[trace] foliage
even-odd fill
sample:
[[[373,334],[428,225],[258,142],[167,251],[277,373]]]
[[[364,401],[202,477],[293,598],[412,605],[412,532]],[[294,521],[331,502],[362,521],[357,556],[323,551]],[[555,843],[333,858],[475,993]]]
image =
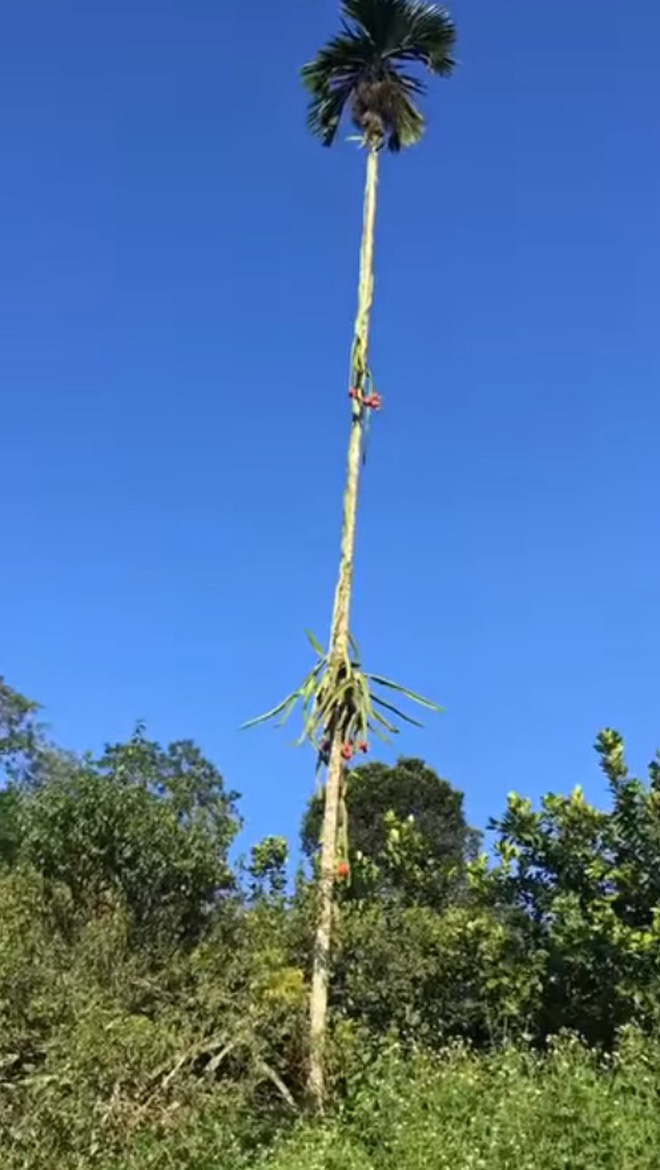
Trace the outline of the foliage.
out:
[[[39,705],[8,686],[0,675],[0,779],[3,774],[10,779],[20,779],[29,766],[39,743],[40,730],[35,720]]]
[[[625,763],[622,737],[614,731],[603,731],[596,745],[611,793],[611,811],[600,811],[589,804],[578,787],[567,797],[547,795],[536,813],[528,800],[512,794],[504,817],[493,823],[499,834],[499,864],[491,873],[475,873],[475,885],[483,897],[513,913],[528,939],[529,952],[542,960],[542,996],[539,1025],[544,1035],[570,1026],[592,1041],[610,1043],[618,1027],[632,1020],[652,1022],[657,1016],[660,991],[660,770],[657,758],[650,767],[648,784],[630,776]]]
[[[346,899],[400,897],[408,904],[444,905],[450,897],[457,897],[465,879],[466,863],[476,855],[479,835],[467,825],[463,809],[463,795],[419,760],[403,757],[392,768],[380,763],[371,763],[354,769],[347,779],[345,797],[349,830],[349,853],[351,880],[346,892]],[[307,857],[313,857],[318,849],[324,798],[322,792],[311,799],[304,818],[301,836],[303,849]]]
[[[287,882],[286,867],[288,856],[288,846],[285,838],[277,836],[268,836],[252,848],[250,865],[248,870],[251,880],[251,895],[253,900],[266,898],[279,900],[284,896]]]
[[[84,1170],[170,1170],[333,1170],[469,1170],[620,1170],[655,1170],[660,1142],[660,1114],[656,1108],[660,1084],[660,1051],[657,1044],[629,1031],[612,1057],[604,1062],[569,1036],[558,1039],[544,1058],[525,1049],[507,1048],[487,1056],[456,1045],[437,1058],[404,1052],[393,1044],[350,1086],[344,1106],[321,1123],[302,1120],[291,1129],[287,1125],[278,1138],[237,1103],[199,1100],[160,1126],[147,1120],[123,1150],[98,1139],[93,1153],[61,1155],[56,1135],[42,1127],[40,1144],[17,1144],[15,1131],[1,1130],[0,1152],[7,1170]]]
[[[38,767],[23,768],[0,795],[4,867],[0,872],[0,1159],[8,1167],[67,1167],[158,1163],[164,1134],[174,1133],[173,1144],[196,1148],[192,1125],[216,1134],[240,1161],[260,1137],[295,1112],[300,1089],[305,1011],[305,973],[295,960],[300,952],[300,920],[288,911],[285,887],[286,842],[270,837],[253,850],[250,893],[241,889],[227,857],[239,823],[235,793],[227,791],[217,770],[188,740],[162,747],[138,729],[128,742],[109,746],[99,759],[65,756],[41,742],[13,739],[11,748],[29,746]],[[27,701],[14,710],[33,711]]]
[[[453,70],[452,50],[455,39],[455,28],[446,11],[424,0],[342,0],[343,29],[302,70],[303,80],[310,94],[308,125],[327,147],[333,144],[345,110],[368,145],[378,147],[385,143],[393,151],[415,144],[423,133],[424,121],[414,102],[424,91],[423,83],[408,71],[411,65],[421,65],[434,74],[447,77]]]
[[[237,902],[218,904],[203,941],[160,958],[134,941],[129,914],[119,899],[108,896],[105,907],[82,920],[65,886],[52,884],[27,868],[16,867],[0,881],[0,1133],[6,1134],[3,1166],[95,1166],[112,1156],[132,1156],[149,1131],[157,1144],[165,1132],[181,1133],[213,1109],[216,1128],[228,1133],[264,1132],[296,1110],[287,1080],[298,1094],[305,1001],[303,973],[291,964],[287,924],[271,904],[256,904],[246,913]]]
[[[20,798],[14,787],[7,787],[0,791],[0,867],[14,864],[18,855],[20,840]]]
[[[349,638],[350,649],[338,666],[331,662],[331,655],[325,652],[310,632],[306,634],[317,656],[315,664],[297,688],[271,709],[244,724],[245,729],[276,719],[281,727],[297,707],[301,709],[303,728],[298,744],[308,741],[318,750],[320,764],[327,763],[331,744],[336,734],[340,737],[344,759],[348,762],[357,751],[366,752],[369,746],[368,738],[370,734],[387,743],[390,735],[398,734],[397,722],[401,721],[418,726],[422,725],[383,696],[383,690],[395,693],[418,705],[437,712],[441,710],[434,702],[385,677],[365,672],[361,664],[359,650],[354,639]]]
[[[220,775],[191,742],[174,743],[165,748],[147,739],[139,727],[128,743],[109,746],[99,760],[87,758],[42,779],[40,785],[17,790],[19,836],[14,859],[30,866],[49,880],[65,885],[77,909],[93,915],[111,893],[118,891],[136,932],[169,945],[182,936],[193,938],[199,935],[214,899],[233,885],[226,854],[238,826],[234,793],[226,793]]]
[[[247,863],[231,868],[228,854],[239,823],[236,794],[227,790],[216,768],[188,741],[161,747],[139,728],[128,742],[112,745],[97,759],[68,756],[46,742],[40,729],[21,739],[36,706],[12,699],[12,775],[0,798],[0,1161],[8,1170],[144,1170],[222,1166],[225,1170],[420,1167],[651,1167],[657,1150],[658,1030],[660,862],[660,758],[643,783],[628,774],[620,735],[603,731],[597,745],[611,794],[610,810],[595,809],[580,794],[546,797],[539,810],[515,796],[497,824],[496,865],[474,858],[477,837],[465,822],[462,796],[419,760],[367,765],[348,773],[350,880],[339,885],[326,1074],[335,1108],[322,1126],[304,1121],[308,988],[313,959],[317,890],[315,847],[322,802],[309,804],[302,839],[313,865],[287,884],[288,843],[270,835],[254,846]],[[595,1046],[562,1036],[567,1025]]]
[[[402,1042],[438,1050],[453,1038],[462,1037],[484,1046],[528,1030],[535,1013],[538,989],[538,973],[528,960],[522,941],[490,912],[458,904],[438,913],[429,907],[361,903],[346,907],[340,925],[341,950],[336,963],[334,998],[335,1015],[341,1024],[348,1020],[362,1029],[361,1043],[393,1034]]]
[[[484,1056],[457,1045],[437,1060],[421,1054],[412,1059],[394,1047],[355,1085],[343,1112],[320,1125],[303,1125],[258,1166],[258,1170],[434,1170],[626,1170],[655,1170],[660,1146],[660,1113],[656,1107],[660,1084],[660,1048],[631,1031],[611,1060],[604,1062],[569,1036],[559,1039],[544,1058],[523,1049],[509,1048]]]

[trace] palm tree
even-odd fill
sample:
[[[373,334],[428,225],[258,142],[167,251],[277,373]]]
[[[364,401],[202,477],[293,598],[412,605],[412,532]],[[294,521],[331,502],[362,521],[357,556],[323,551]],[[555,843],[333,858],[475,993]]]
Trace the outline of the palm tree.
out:
[[[437,76],[450,76],[454,66],[452,55],[456,29],[445,9],[423,0],[340,0],[342,28],[302,70],[302,79],[311,96],[307,125],[326,147],[332,145],[345,115],[351,120],[367,152],[357,314],[355,321],[349,386],[351,417],[344,495],[339,567],[326,663],[329,702],[316,704],[325,713],[323,759],[327,765],[320,869],[318,915],[310,1007],[310,1061],[308,1086],[311,1102],[320,1110],[325,1098],[324,1065],[334,887],[337,864],[340,807],[344,762],[354,749],[354,734],[364,732],[364,720],[347,718],[346,691],[353,653],[349,629],[358,491],[364,428],[371,411],[380,405],[379,396],[374,392],[368,365],[369,326],[373,294],[373,250],[379,156],[384,146],[395,153],[420,141],[425,121],[414,102],[425,91],[422,81],[408,71],[410,66],[421,65]]]

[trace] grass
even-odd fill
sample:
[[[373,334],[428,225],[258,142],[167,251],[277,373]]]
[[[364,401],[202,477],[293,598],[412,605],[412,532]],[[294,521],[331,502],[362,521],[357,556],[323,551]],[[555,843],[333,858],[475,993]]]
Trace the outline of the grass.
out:
[[[147,1126],[111,1155],[96,1128],[95,1140],[58,1154],[50,1133],[40,1133],[38,1121],[26,1121],[27,1144],[0,1137],[0,1163],[4,1170],[140,1170],[534,1170],[655,1170],[660,1166],[660,1044],[629,1033],[614,1056],[601,1059],[570,1038],[561,1039],[544,1057],[511,1048],[487,1056],[456,1047],[437,1059],[422,1055],[405,1058],[396,1048],[383,1057],[349,1091],[343,1104],[322,1123],[303,1119],[268,1145],[258,1144],[249,1118],[234,1123],[211,1107],[198,1116],[152,1133]]]
[[[660,1165],[660,1049],[634,1035],[625,1037],[618,1055],[609,1061],[600,1060],[570,1039],[559,1041],[545,1059],[513,1049],[484,1057],[457,1049],[438,1061],[420,1057],[408,1064],[396,1056],[375,1070],[342,1115],[319,1127],[304,1125],[275,1152],[257,1164],[259,1170],[487,1170],[657,1170]]]

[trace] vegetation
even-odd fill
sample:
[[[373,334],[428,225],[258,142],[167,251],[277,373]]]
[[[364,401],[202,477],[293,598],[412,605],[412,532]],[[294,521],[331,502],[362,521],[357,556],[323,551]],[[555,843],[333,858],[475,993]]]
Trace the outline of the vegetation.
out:
[[[465,821],[461,795],[419,760],[367,764],[350,772],[345,792],[351,827],[348,873],[338,882],[326,1062],[328,1110],[322,1122],[305,1117],[308,1013],[319,872],[316,839],[323,798],[312,798],[301,827],[306,863],[290,886],[286,841],[268,836],[244,862],[231,863],[230,850],[240,823],[237,796],[193,743],[153,744],[142,728],[97,758],[72,756],[50,744],[36,721],[37,708],[3,683],[0,710],[0,842],[0,1162],[11,1170],[90,1168],[140,1170],[162,1167],[279,1170],[451,1167],[654,1167],[660,1132],[655,1102],[660,1085],[659,759],[653,761],[646,782],[628,775],[621,737],[607,730],[596,745],[611,792],[609,809],[595,809],[580,793],[546,797],[538,810],[516,795],[495,823],[495,860],[477,856],[478,837]]]
[[[571,1039],[559,1040],[544,1057],[510,1048],[481,1057],[459,1046],[451,1049],[440,1059],[424,1056],[403,1060],[398,1052],[390,1051],[373,1069],[340,1116],[319,1127],[303,1125],[269,1158],[256,1164],[262,1170],[409,1170],[606,1170],[656,1170],[660,1145],[660,1115],[656,1105],[660,1084],[658,1047],[633,1032],[625,1035],[615,1056],[603,1061]]]
[[[358,493],[366,429],[381,403],[368,364],[379,155],[418,143],[425,123],[416,103],[424,88],[411,66],[445,77],[452,72],[455,29],[445,10],[423,0],[341,0],[342,29],[302,71],[310,98],[308,126],[329,147],[344,119],[351,121],[367,157],[358,297],[348,387],[350,422],[338,575],[327,650],[309,634],[316,661],[299,688],[254,723],[303,708],[303,738],[313,742],[323,786],[309,802],[301,826],[302,860],[291,883],[287,841],[269,835],[238,863],[231,852],[241,825],[238,795],[191,740],[159,745],[139,724],[127,742],[108,744],[100,756],[77,756],[48,741],[37,706],[0,679],[0,1163],[9,1170],[386,1170],[514,1170],[650,1170],[658,1165],[660,1140],[660,753],[643,780],[629,775],[621,735],[605,729],[595,744],[610,792],[609,809],[590,806],[581,791],[544,797],[538,809],[516,793],[492,826],[494,855],[479,854],[480,836],[466,821],[462,795],[418,758],[348,766],[411,717],[397,707],[398,695],[435,710],[435,704],[364,667],[350,629]]]

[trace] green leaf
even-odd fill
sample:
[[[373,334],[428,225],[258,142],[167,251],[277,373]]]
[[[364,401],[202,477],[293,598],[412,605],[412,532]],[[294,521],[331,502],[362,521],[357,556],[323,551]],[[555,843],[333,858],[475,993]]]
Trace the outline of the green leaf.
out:
[[[408,71],[411,66],[422,67],[440,76],[449,76],[454,68],[453,49],[456,29],[444,8],[426,0],[341,0],[340,8],[343,19],[340,30],[301,71],[303,82],[309,92],[308,126],[324,145],[331,146],[344,116],[350,117],[361,141],[373,147],[387,144],[394,151],[420,140],[424,119],[411,99],[424,92],[424,85]]]
[[[322,647],[311,631],[307,630],[305,632],[307,638],[315,652],[319,655],[319,658],[326,659],[326,652]]]
[[[410,690],[403,686],[381,676],[373,674],[367,675],[371,681],[377,685],[386,687],[402,694],[411,701],[428,708],[436,712],[441,713],[444,709],[434,702]]]
[[[289,704],[293,703],[297,700],[299,692],[295,691],[288,695],[284,700],[268,711],[258,716],[243,723],[239,728],[242,730],[251,728],[269,720],[280,714]]]
[[[311,699],[315,696],[318,686],[318,681],[317,677],[318,671],[315,670],[310,673],[303,682],[298,693],[304,704],[308,704]]]
[[[361,672],[359,672],[356,680],[360,691],[362,695],[362,699],[366,713],[371,714],[373,697],[370,692],[367,677]]]
[[[327,695],[319,705],[316,713],[318,721],[323,721],[324,717],[330,714],[331,710],[337,705],[340,705],[347,691],[352,688],[354,684],[353,679],[347,679],[335,689],[329,690]]]
[[[377,738],[381,742],[389,745],[391,741],[390,735],[385,733],[381,728],[374,723],[370,722],[368,725],[369,732]]]
[[[296,695],[292,697],[290,702],[283,711],[281,718],[277,721],[277,727],[283,727],[288,720],[295,709],[297,704],[298,696]]]
[[[357,663],[359,663],[360,659],[360,654],[359,647],[353,635],[349,633],[348,640],[350,649]]]
[[[399,729],[391,723],[382,715],[378,711],[374,710],[372,714],[373,719],[377,721],[377,723],[386,728],[387,731],[391,734],[399,734]]]
[[[375,695],[372,695],[372,699],[374,703],[383,708],[388,710],[398,717],[406,722],[419,728],[423,728],[423,724],[419,721],[408,715],[393,705],[388,703],[384,700]]]

